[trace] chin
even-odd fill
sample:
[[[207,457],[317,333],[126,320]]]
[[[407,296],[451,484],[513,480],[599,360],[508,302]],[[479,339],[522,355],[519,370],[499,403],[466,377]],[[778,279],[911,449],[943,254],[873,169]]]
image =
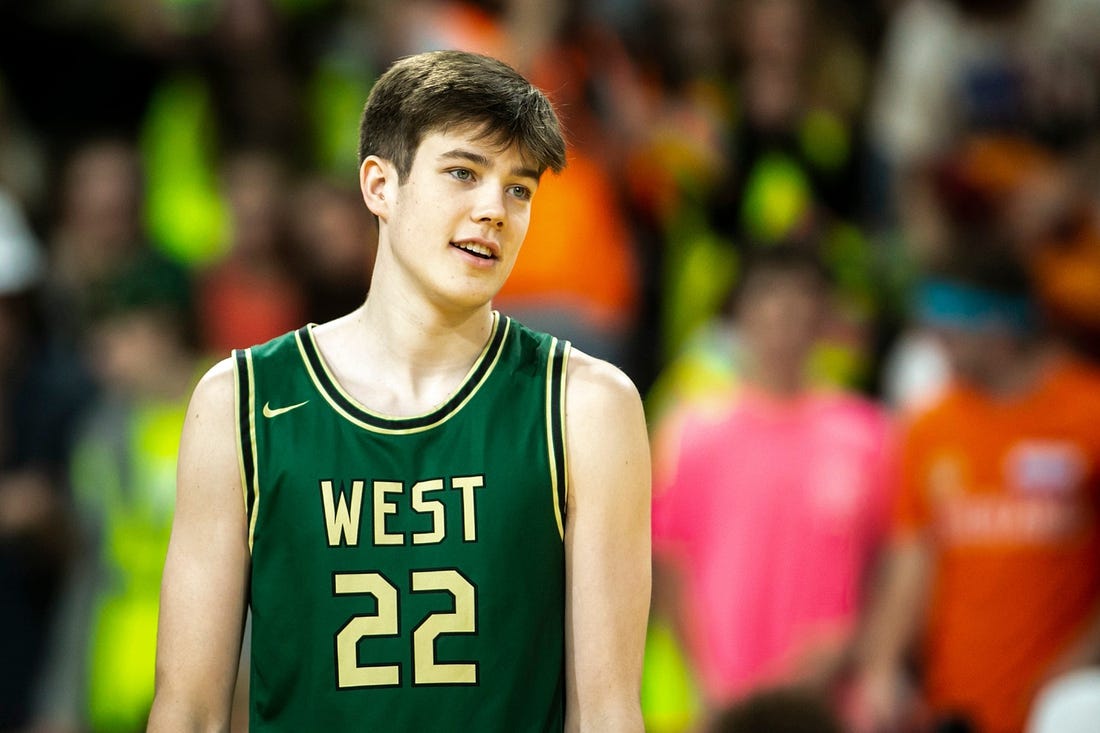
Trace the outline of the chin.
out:
[[[983,369],[964,366],[957,366],[953,372],[959,380],[973,388],[984,390],[988,388],[993,382],[989,371]]]
[[[444,290],[440,290],[436,300],[438,304],[450,310],[461,311],[473,311],[490,304],[499,288],[492,290],[475,290],[468,289],[457,292]]]

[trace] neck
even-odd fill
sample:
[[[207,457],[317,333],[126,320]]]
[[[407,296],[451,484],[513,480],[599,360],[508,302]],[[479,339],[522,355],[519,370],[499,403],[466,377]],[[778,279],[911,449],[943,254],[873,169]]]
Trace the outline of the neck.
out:
[[[1039,344],[1023,346],[1001,367],[986,375],[980,381],[981,389],[996,400],[1013,400],[1026,395],[1035,389],[1042,379],[1056,355],[1054,351]]]
[[[796,397],[804,393],[807,388],[807,383],[805,371],[800,364],[796,366],[790,365],[767,365],[754,362],[750,362],[746,367],[743,377],[747,383],[764,394],[779,399],[788,399]]]
[[[376,267],[368,297],[359,309],[333,324],[339,335],[321,345],[343,386],[370,408],[386,414],[416,414],[439,404],[456,388],[483,350],[491,334],[493,321],[491,304],[487,302],[470,309],[435,301],[415,283],[411,282],[380,253],[380,267]]]
[[[489,336],[492,322],[490,302],[472,307],[463,307],[435,298],[398,264],[390,248],[380,241],[371,285],[367,299],[356,315],[360,333],[369,337],[368,343],[382,345],[401,367],[441,368],[445,370],[456,364],[468,366],[480,352]]]
[[[409,369],[416,371],[448,371],[453,368],[466,369],[480,353],[489,337],[492,326],[491,304],[466,312],[447,312],[425,303],[418,303],[401,295],[384,293],[384,288],[372,288],[366,301],[353,315],[353,322],[366,347],[381,352],[373,355],[398,370]]]

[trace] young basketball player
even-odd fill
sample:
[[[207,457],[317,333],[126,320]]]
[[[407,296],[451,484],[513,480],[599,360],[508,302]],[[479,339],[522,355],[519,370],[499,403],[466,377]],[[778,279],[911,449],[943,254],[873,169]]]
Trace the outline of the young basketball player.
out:
[[[495,312],[490,303],[517,259],[541,174],[564,167],[565,147],[549,101],[511,68],[493,59],[459,52],[433,52],[400,60],[377,81],[360,124],[360,180],[364,202],[379,222],[378,252],[369,297],[354,313],[235,354],[211,370],[195,391],[181,444],[177,512],[164,573],[152,731],[226,730],[246,607],[252,611],[250,726],[254,731],[459,731],[642,731],[638,692],[649,591],[649,460],[643,414],[636,390],[618,370]]]

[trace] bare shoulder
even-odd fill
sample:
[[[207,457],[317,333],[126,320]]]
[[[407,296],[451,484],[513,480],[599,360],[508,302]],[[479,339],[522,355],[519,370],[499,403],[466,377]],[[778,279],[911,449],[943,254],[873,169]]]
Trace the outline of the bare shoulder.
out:
[[[176,500],[170,539],[164,565],[157,633],[156,692],[149,718],[148,731],[229,730],[229,708],[237,672],[250,559],[246,516],[237,453],[233,360],[225,359],[206,372],[193,391],[180,443]]]
[[[207,370],[197,384],[192,397],[192,405],[201,404],[216,405],[227,402],[231,404],[234,397],[234,387],[236,375],[233,358],[228,357],[218,362]]]
[[[576,417],[597,419],[601,422],[618,419],[640,419],[644,422],[641,411],[642,405],[638,390],[628,376],[616,366],[573,348],[570,356],[566,394],[567,419],[571,425]]]
[[[650,473],[650,453],[644,413],[640,396],[633,382],[617,367],[581,352],[571,354],[566,392],[566,438],[570,479],[569,504],[574,510],[579,497],[588,497],[585,501],[635,497],[639,491],[648,492]]]
[[[236,429],[235,388],[236,374],[232,358],[226,358],[209,369],[199,381],[193,392],[187,414],[180,449],[181,470],[185,471],[189,468],[199,467],[215,458],[221,458],[220,463],[236,464]]]
[[[564,534],[566,562],[566,726],[567,730],[641,731],[644,726],[638,697],[651,586],[650,519],[650,454],[641,399],[632,381],[617,367],[578,351],[570,357],[566,395],[566,432],[568,477]]]

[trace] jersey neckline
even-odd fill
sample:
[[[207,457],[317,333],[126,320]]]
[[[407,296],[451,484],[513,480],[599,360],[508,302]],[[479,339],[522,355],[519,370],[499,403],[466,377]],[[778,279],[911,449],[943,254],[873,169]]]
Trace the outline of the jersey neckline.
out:
[[[319,349],[314,331],[315,324],[305,325],[295,333],[295,339],[309,375],[317,388],[329,404],[346,419],[368,430],[393,434],[421,432],[446,422],[468,402],[484,383],[500,358],[502,348],[511,324],[510,319],[493,310],[493,321],[489,338],[481,353],[456,390],[437,407],[424,414],[405,417],[393,417],[370,410],[347,393],[335,378]]]

